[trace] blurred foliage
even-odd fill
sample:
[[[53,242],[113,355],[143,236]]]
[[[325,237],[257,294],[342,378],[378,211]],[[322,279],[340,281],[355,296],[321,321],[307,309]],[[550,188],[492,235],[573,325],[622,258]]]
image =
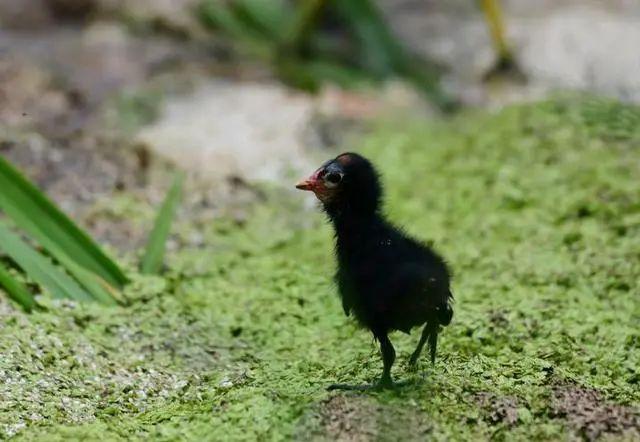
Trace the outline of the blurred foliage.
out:
[[[198,10],[198,15],[205,26],[221,33],[233,41],[237,51],[261,58],[272,64],[281,78],[294,86],[316,92],[324,83],[333,83],[349,88],[380,81],[395,76],[409,81],[441,109],[450,111],[455,104],[440,87],[438,74],[433,66],[410,55],[390,31],[375,3],[370,0],[337,1],[333,0],[307,0],[293,3],[285,0],[264,1],[260,0],[203,0]]]
[[[128,279],[115,261],[108,257],[86,232],[81,229],[9,162],[0,156],[0,208],[8,219],[0,219],[0,251],[10,258],[10,266],[0,262],[0,287],[26,311],[31,311],[36,304],[33,295],[23,281],[30,282],[55,298],[66,298],[78,301],[96,301],[110,305],[123,301],[120,291],[128,283]],[[146,273],[156,273],[161,265],[172,219],[179,200],[182,177],[179,173],[158,215],[155,226],[151,234],[142,267]]]
[[[2,237],[2,250],[34,281],[40,286],[45,289],[55,298],[67,298],[79,301],[88,301],[93,297],[65,272],[54,264],[49,257],[45,256],[25,242],[21,237],[10,229],[4,223],[0,223],[0,237]]]
[[[0,222],[1,250],[36,283],[55,297],[79,300],[95,300],[112,305],[117,298],[117,291],[127,282],[127,278],[117,264],[101,250],[96,243],[4,158],[0,158],[0,208],[13,223],[15,228]],[[10,296],[29,311],[33,305],[33,299],[25,294],[18,280],[12,277],[11,273],[4,271],[0,283]],[[13,233],[16,228],[23,232],[49,255],[47,256],[39,249],[24,241],[19,234]],[[54,264],[49,257],[54,257],[60,266]]]

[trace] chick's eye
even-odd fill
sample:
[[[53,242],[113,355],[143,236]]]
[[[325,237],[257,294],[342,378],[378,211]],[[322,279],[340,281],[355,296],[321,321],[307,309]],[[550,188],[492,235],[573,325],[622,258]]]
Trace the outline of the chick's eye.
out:
[[[335,185],[339,183],[342,179],[342,175],[338,173],[332,172],[333,173],[328,173],[324,178],[326,182]]]

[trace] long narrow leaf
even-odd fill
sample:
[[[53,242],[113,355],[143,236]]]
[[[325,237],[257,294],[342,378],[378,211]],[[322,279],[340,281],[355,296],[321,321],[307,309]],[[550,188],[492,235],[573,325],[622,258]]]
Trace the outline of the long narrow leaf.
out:
[[[410,81],[439,107],[445,111],[455,110],[455,102],[442,88],[439,81],[439,76],[434,67],[424,62],[416,61],[410,56],[405,48],[391,31],[376,3],[372,0],[351,0],[347,1],[337,1],[333,3],[337,11],[350,28],[360,44],[362,67],[381,79],[393,74],[402,77]]]
[[[248,26],[260,32],[264,37],[274,41],[279,41],[283,37],[291,19],[288,6],[281,0],[271,0],[267,1],[261,0],[236,0],[233,4],[233,8],[238,18]]]
[[[105,281],[97,274],[83,267],[72,259],[54,242],[48,236],[43,236],[39,238],[38,243],[73,276],[92,297],[95,300],[107,304],[115,304],[116,300],[120,299],[118,290]],[[31,220],[25,220],[20,227],[26,231],[31,231],[36,227],[31,225]]]
[[[70,260],[64,260],[66,261],[61,263],[92,297],[95,300],[104,304],[111,305],[115,305],[118,301],[122,302],[122,298],[119,296],[119,292],[93,272],[89,271]]]
[[[142,261],[141,269],[143,273],[158,273],[162,266],[166,243],[169,234],[172,221],[181,196],[184,174],[178,172],[175,176],[171,187],[156,218],[154,226],[148,240],[145,255]]]
[[[401,46],[393,36],[383,19],[382,15],[375,4],[370,0],[351,0],[334,2],[336,9],[351,29],[361,46],[361,54],[365,67],[375,74],[385,76],[398,72],[401,65],[406,64],[406,55]]]
[[[202,3],[199,9],[201,18],[206,26],[222,31],[232,38],[242,41],[253,40],[263,38],[254,28],[245,25],[235,14],[230,6],[217,1],[213,1],[209,0]]]
[[[247,54],[260,58],[271,58],[276,48],[275,42],[265,37],[261,32],[242,20],[229,5],[223,4],[217,1],[210,0],[202,2],[199,9],[199,15],[202,22],[206,26],[220,31],[228,37],[235,43],[241,43],[235,47]]]
[[[0,155],[0,207],[15,223],[23,228],[36,240],[42,244],[45,238],[62,250],[73,260],[83,267],[94,272],[115,287],[121,288],[126,282],[127,278],[115,262],[107,256],[89,236],[80,229],[39,190],[32,184],[17,170]]]
[[[25,311],[30,312],[36,304],[33,296],[23,284],[12,276],[4,265],[0,262],[0,285],[12,299],[18,303]]]
[[[328,0],[306,0],[299,3],[294,17],[291,21],[290,29],[287,28],[286,43],[289,48],[294,51],[298,51],[310,37],[313,32],[313,28],[318,25],[319,18],[323,10],[328,5]]]
[[[86,301],[92,299],[90,295],[86,292],[68,275],[55,266],[49,259],[36,251],[11,230],[4,223],[0,222],[0,248],[17,263],[24,272],[40,285],[45,288],[56,298],[68,298],[80,301]]]

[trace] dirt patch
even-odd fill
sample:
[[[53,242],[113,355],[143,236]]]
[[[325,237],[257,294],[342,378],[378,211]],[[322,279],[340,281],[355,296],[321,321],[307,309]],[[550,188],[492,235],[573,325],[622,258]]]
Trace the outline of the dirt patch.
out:
[[[631,432],[636,437],[640,437],[640,412],[634,408],[607,402],[598,391],[573,384],[564,384],[553,386],[552,411],[555,416],[566,419],[570,426],[585,440],[593,441],[608,433],[616,433]]]
[[[498,396],[492,393],[486,392],[480,392],[475,397],[476,402],[477,402],[486,414],[486,419],[493,425],[495,425],[503,423],[509,426],[513,426],[517,424],[518,420],[518,416],[519,402],[517,398],[513,396]]]
[[[297,435],[296,440],[321,440],[357,442],[397,440],[410,441],[424,440],[426,436],[432,429],[432,425],[426,421],[425,414],[414,404],[409,403],[400,408],[380,403],[376,397],[351,395],[336,395],[321,402],[314,412],[303,418],[301,428]]]
[[[337,441],[367,441],[374,440],[377,433],[376,426],[376,406],[364,397],[334,396],[323,402],[320,408],[320,426],[327,437]]]

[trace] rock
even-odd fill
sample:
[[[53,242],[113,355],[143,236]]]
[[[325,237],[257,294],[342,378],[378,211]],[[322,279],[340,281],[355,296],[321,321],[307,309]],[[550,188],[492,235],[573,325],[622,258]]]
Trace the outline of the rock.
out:
[[[411,51],[442,64],[448,71],[444,78],[446,88],[468,104],[486,104],[498,95],[504,101],[535,98],[555,89],[579,89],[640,102],[640,67],[637,49],[640,45],[640,4],[634,1],[614,0],[603,2],[587,2],[579,0],[548,0],[533,2],[529,0],[502,0],[508,36],[521,69],[530,81],[528,85],[512,88],[491,89],[482,84],[483,76],[492,68],[495,58],[487,24],[477,2],[461,0],[443,1],[381,0],[380,4],[394,31]]]
[[[621,99],[640,102],[640,64],[638,60],[638,49],[640,45],[640,14],[627,16],[619,15],[608,11],[582,7],[562,10],[545,19],[522,25],[526,35],[517,39],[522,43],[521,60],[523,68],[535,79],[557,88],[582,89],[617,97]]]
[[[313,98],[301,93],[289,91],[282,86],[271,83],[239,83],[227,81],[215,81],[198,86],[191,94],[167,99],[159,121],[143,129],[138,136],[139,141],[186,169],[198,171],[210,176],[224,178],[234,176],[249,180],[278,180],[289,171],[309,169],[311,163],[307,161],[302,140],[308,123],[314,111]]]

